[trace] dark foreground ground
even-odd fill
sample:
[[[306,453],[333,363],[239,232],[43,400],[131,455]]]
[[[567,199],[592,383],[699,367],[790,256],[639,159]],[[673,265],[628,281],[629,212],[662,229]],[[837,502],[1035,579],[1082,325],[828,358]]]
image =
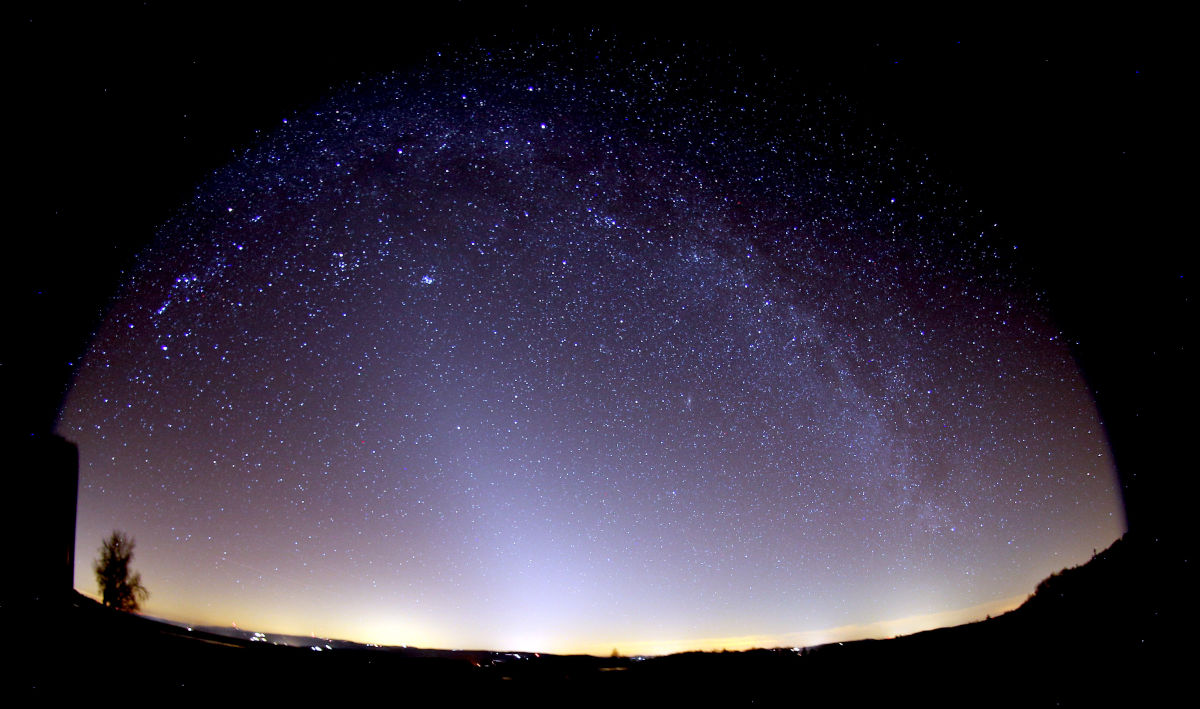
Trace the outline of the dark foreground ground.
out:
[[[1009,614],[982,622],[887,640],[834,644],[796,652],[789,649],[723,653],[691,653],[646,659],[373,648],[338,642],[321,651],[179,627],[109,610],[78,594],[59,602],[6,603],[2,615],[6,656],[3,695],[77,698],[93,704],[155,704],[166,698],[224,702],[338,704],[522,706],[890,706],[1161,706],[1191,667],[1190,626],[1177,627],[1179,600],[1192,595],[1177,554],[1168,553],[1157,540],[1127,536],[1088,563],[1048,578],[1026,604]]]

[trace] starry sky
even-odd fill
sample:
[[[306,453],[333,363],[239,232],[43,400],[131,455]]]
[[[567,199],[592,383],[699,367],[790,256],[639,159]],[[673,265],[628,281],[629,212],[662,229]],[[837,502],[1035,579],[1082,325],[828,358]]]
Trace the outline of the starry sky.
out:
[[[1126,529],[1112,456],[1090,392],[1010,238],[924,155],[837,92],[812,91],[753,54],[674,40],[646,45],[596,33],[562,40],[429,50],[399,69],[363,75],[273,122],[183,198],[135,260],[79,366],[56,429],[81,449],[76,587],[93,593],[92,549],[115,526],[137,537],[136,566],[152,594],[145,612],[182,621],[432,647],[635,653],[802,644],[906,632],[984,617],[1017,605],[1048,573],[1083,561]]]

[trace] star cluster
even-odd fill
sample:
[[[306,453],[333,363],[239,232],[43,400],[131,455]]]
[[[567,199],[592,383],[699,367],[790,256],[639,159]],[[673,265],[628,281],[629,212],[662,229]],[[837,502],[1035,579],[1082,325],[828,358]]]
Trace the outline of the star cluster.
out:
[[[807,633],[1000,605],[1031,591],[1037,580],[1118,537],[1124,523],[1106,441],[1071,356],[980,213],[842,100],[790,90],[787,79],[684,46],[651,49],[600,42],[435,54],[417,70],[363,80],[284,122],[208,180],[160,231],[99,332],[63,411],[58,430],[81,446],[78,582],[84,589],[91,542],[116,525],[134,534],[153,613],[184,619],[397,643],[558,651],[704,647],[714,638],[753,637],[784,644]]]

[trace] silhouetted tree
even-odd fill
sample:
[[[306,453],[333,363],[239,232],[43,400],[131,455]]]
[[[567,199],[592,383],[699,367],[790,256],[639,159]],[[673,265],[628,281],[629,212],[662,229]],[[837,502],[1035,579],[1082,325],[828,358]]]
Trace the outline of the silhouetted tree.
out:
[[[94,566],[104,605],[127,611],[137,611],[142,603],[150,596],[148,590],[142,585],[140,573],[131,573],[130,564],[133,557],[134,539],[115,529],[110,536],[104,540],[99,550],[100,556]]]

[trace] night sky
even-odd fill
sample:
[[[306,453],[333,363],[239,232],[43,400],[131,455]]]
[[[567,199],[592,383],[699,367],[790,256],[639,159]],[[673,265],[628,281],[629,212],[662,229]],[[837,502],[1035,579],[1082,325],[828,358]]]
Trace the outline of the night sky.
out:
[[[83,358],[55,429],[81,449],[76,587],[94,593],[93,548],[115,526],[138,538],[135,563],[152,595],[145,612],[178,620],[396,644],[597,653],[802,644],[905,632],[979,618],[1016,606],[1048,573],[1083,561],[1126,529],[1114,461],[1092,397],[1024,254],[999,217],[982,207],[909,137],[833,86],[814,87],[797,71],[736,45],[669,39],[649,43],[601,32],[421,48],[384,72],[365,72],[263,122],[158,220],[153,240],[138,249]]]

